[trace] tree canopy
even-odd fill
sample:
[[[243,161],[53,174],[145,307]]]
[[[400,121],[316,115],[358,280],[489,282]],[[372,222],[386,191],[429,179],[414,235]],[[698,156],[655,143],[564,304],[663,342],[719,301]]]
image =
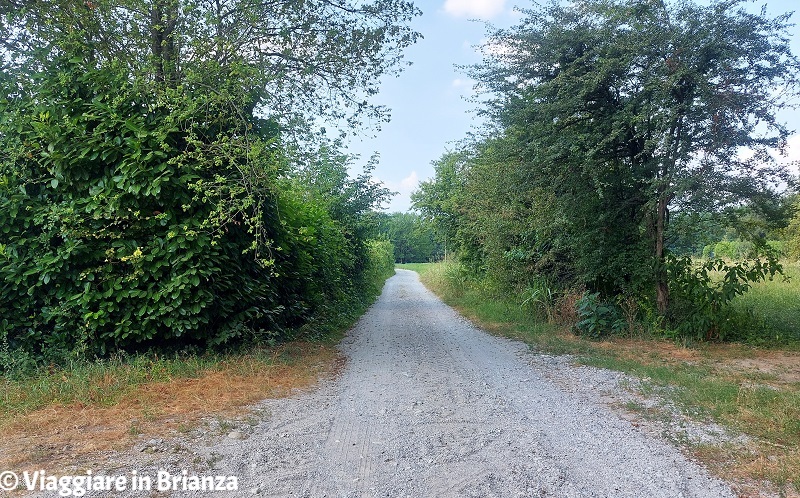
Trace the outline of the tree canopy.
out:
[[[250,96],[249,105],[286,125],[297,119],[348,119],[356,125],[364,118],[383,120],[387,110],[368,99],[378,92],[380,77],[400,70],[403,50],[420,36],[407,23],[420,12],[412,3],[400,0],[379,0],[371,2],[312,0],[182,0],[62,1],[6,1],[0,8],[0,35],[4,48],[4,72],[31,74],[53,63],[57,56],[77,49],[87,53],[98,66],[113,62],[129,75],[171,85],[199,86],[210,92],[239,91]]]
[[[689,1],[666,2],[647,0],[581,0],[565,4],[553,3],[522,11],[522,22],[511,28],[491,31],[484,46],[484,62],[465,69],[478,83],[482,112],[492,123],[485,137],[473,144],[463,175],[459,222],[462,242],[470,241],[472,257],[513,283],[545,277],[595,290],[606,296],[628,292],[648,297],[663,316],[670,308],[669,255],[671,214],[715,213],[749,204],[771,203],[792,179],[773,154],[783,149],[790,131],[778,118],[779,111],[790,107],[798,91],[799,62],[788,46],[793,27],[789,14],[774,17],[748,11],[741,0],[724,0],[701,6]],[[435,182],[420,189],[417,206],[430,216],[440,216],[433,207],[434,191],[446,192],[452,183],[437,173]]]

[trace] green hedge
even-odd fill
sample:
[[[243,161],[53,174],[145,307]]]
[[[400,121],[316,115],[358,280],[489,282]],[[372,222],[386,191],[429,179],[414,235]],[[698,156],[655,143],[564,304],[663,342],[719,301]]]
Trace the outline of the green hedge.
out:
[[[332,303],[360,299],[365,278],[372,285],[385,273],[384,242],[368,243],[360,219],[376,200],[352,199],[345,190],[327,192],[291,177],[292,165],[275,124],[241,112],[252,107],[251,97],[238,88],[159,88],[133,80],[113,66],[97,68],[88,58],[66,56],[30,81],[24,94],[5,87],[0,105],[0,233],[0,346],[6,359],[18,354],[50,363],[78,355],[107,355],[115,351],[157,348],[216,347],[256,340],[275,340],[322,313]],[[345,187],[347,164],[330,166]]]

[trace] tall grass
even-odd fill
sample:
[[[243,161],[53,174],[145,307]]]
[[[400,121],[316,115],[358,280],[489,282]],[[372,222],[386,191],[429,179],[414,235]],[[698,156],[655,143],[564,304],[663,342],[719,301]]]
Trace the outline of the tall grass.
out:
[[[749,321],[749,330],[744,331],[743,338],[747,342],[762,346],[777,345],[788,345],[794,350],[800,349],[800,263],[783,264],[788,281],[778,276],[774,280],[755,283],[748,292],[734,300],[732,304],[737,312],[752,317]]]
[[[22,415],[50,405],[68,406],[76,403],[87,406],[112,406],[144,385],[183,379],[197,378],[212,371],[250,372],[268,367],[277,361],[272,350],[257,348],[245,354],[175,355],[167,358],[156,354],[129,356],[120,356],[94,362],[74,362],[58,368],[41,368],[22,375],[7,375],[0,377],[1,392],[0,397],[0,421]]]

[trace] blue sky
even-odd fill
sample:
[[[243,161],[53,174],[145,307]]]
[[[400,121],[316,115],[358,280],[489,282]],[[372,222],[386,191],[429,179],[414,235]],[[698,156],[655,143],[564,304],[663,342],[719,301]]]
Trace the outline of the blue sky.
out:
[[[363,163],[374,152],[378,152],[381,158],[373,176],[398,193],[388,206],[387,211],[407,211],[410,207],[410,194],[418,184],[434,175],[431,163],[445,152],[456,148],[455,142],[464,138],[473,126],[480,124],[472,111],[475,107],[463,98],[472,92],[472,82],[454,66],[480,62],[480,57],[475,48],[486,35],[485,20],[497,27],[514,25],[519,17],[513,10],[513,6],[528,7],[531,3],[508,0],[417,0],[416,4],[424,13],[412,24],[425,38],[406,51],[406,59],[414,64],[397,77],[386,79],[373,102],[391,107],[392,121],[383,125],[375,138],[353,138],[348,151],[360,155]],[[768,14],[772,15],[794,10],[795,0],[770,0],[766,2]],[[792,111],[781,115],[791,128],[800,131],[800,111]],[[790,160],[800,160],[800,133],[790,139]],[[792,40],[795,55],[800,53],[800,27]],[[792,16],[795,23],[800,22],[800,12]],[[760,8],[765,2],[753,2],[754,8]]]

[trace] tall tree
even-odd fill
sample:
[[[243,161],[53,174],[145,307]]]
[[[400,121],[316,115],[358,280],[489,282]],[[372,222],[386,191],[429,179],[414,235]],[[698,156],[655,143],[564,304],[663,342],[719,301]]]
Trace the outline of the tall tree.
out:
[[[434,227],[437,240],[443,244],[444,257],[447,258],[448,250],[452,252],[457,238],[459,218],[459,206],[464,181],[471,155],[466,152],[448,152],[432,163],[436,174],[433,179],[421,182],[418,188],[413,192],[411,197],[414,208],[419,211],[424,219]]]
[[[419,214],[411,212],[405,213],[396,212],[391,214],[381,213],[378,217],[378,232],[389,240],[394,247],[394,259],[396,263],[421,263],[433,261],[442,258],[442,247],[434,240],[434,233],[432,225],[424,220]]]
[[[419,37],[407,24],[419,11],[411,2],[400,0],[377,0],[373,2],[314,0],[119,0],[65,1],[31,0],[23,2],[4,2],[0,7],[0,39],[4,49],[6,71],[35,66],[41,69],[71,45],[83,44],[98,62],[114,60],[125,64],[131,75],[145,76],[173,84],[205,85],[208,91],[215,91],[222,80],[235,80],[255,96],[253,106],[288,125],[296,118],[348,119],[353,126],[365,119],[379,121],[387,116],[385,108],[368,100],[377,93],[381,76],[401,70],[402,51]]]
[[[490,94],[485,111],[505,134],[517,143],[516,153],[528,171],[529,186],[552,190],[560,203],[562,212],[571,219],[578,266],[583,265],[589,285],[619,287],[620,280],[651,281],[659,312],[666,312],[669,298],[665,259],[665,237],[671,208],[716,210],[754,196],[775,192],[786,176],[768,151],[784,147],[789,131],[777,118],[778,111],[789,106],[798,89],[798,59],[790,52],[790,14],[775,17],[747,12],[743,0],[723,0],[704,7],[684,0],[672,3],[656,0],[580,0],[563,5],[557,3],[524,12],[522,24],[492,33],[485,47],[485,61],[469,71]],[[646,271],[631,264],[644,250]],[[755,152],[746,160],[739,152],[743,147]]]

